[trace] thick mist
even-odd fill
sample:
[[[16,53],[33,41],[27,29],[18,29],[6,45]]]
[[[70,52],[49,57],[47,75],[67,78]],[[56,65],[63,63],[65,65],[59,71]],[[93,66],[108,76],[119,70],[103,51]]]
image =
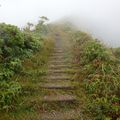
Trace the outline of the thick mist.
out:
[[[63,17],[68,16],[70,16],[66,18],[68,19],[74,23],[77,28],[89,33],[101,40],[106,44],[109,46],[114,47],[119,47],[120,45],[120,0],[0,0],[0,22],[4,22],[12,24],[17,25],[20,27],[24,26],[28,21],[31,22],[36,23],[40,15],[41,16],[46,16],[50,19],[50,23],[58,20]]]
[[[70,18],[71,22],[76,26],[78,30],[81,30],[90,34],[94,37],[100,40],[109,47],[120,47],[120,26],[119,22],[120,20],[119,18],[115,20],[114,18],[112,19],[111,20],[108,16],[108,20],[104,20],[104,18],[101,19],[103,20],[95,20],[90,17],[91,18],[83,17],[73,16],[71,17]]]

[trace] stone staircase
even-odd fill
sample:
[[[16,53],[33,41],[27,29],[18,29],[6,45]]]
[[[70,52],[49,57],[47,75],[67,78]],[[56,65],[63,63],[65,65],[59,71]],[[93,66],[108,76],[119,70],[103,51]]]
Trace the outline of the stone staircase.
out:
[[[78,102],[77,101],[77,97],[76,95],[71,93],[69,95],[69,91],[73,91],[76,89],[76,85],[74,85],[74,81],[72,78],[73,74],[74,76],[75,71],[74,71],[77,67],[72,64],[71,63],[70,59],[68,59],[66,55],[67,55],[66,51],[62,45],[63,44],[60,39],[56,39],[56,42],[53,54],[50,57],[50,59],[48,65],[48,73],[46,77],[46,79],[47,81],[41,85],[41,88],[45,89],[49,91],[53,90],[56,91],[56,94],[45,95],[42,100],[44,102],[48,104],[51,104],[58,103],[58,105],[63,103],[71,106],[73,105],[74,107],[74,103]],[[79,116],[79,111],[78,111],[76,107],[76,109],[72,109],[62,110],[62,108],[61,107],[61,111],[56,111],[51,109],[51,111],[50,112],[46,112],[41,114],[41,120],[76,120]],[[64,93],[63,93],[59,91],[64,91]],[[73,72],[72,70],[73,68]]]

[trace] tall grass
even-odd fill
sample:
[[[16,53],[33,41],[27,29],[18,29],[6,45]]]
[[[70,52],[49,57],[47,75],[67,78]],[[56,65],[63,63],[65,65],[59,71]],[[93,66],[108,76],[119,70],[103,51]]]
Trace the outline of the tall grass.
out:
[[[83,86],[86,92],[88,101],[86,110],[93,114],[94,117],[95,115],[95,120],[103,120],[107,119],[111,120],[115,120],[120,117],[120,91],[119,93],[120,87],[120,63],[119,63],[117,58],[115,57],[118,56],[119,56],[119,50],[115,52],[116,56],[115,56],[110,49],[105,47],[101,42],[93,38],[89,35],[85,33],[81,32],[76,32],[72,34],[71,35],[73,40],[74,46],[73,44],[74,57],[76,58],[76,62],[78,63],[80,67],[80,71],[78,75],[76,76],[80,79],[78,80],[83,83]]]

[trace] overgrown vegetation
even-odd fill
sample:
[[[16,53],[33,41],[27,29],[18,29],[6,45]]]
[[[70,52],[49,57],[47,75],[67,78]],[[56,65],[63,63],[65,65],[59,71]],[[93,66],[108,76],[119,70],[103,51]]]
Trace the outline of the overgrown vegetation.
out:
[[[116,119],[120,117],[120,91],[119,93],[120,87],[120,65],[119,60],[115,57],[117,56],[119,56],[119,49],[115,51],[116,56],[114,56],[114,55],[111,50],[107,48],[101,43],[97,40],[93,38],[89,35],[85,33],[81,32],[76,32],[71,35],[73,40],[74,46],[73,44],[74,56],[76,59],[77,65],[78,63],[80,67],[80,71],[78,75],[76,76],[78,77],[86,92],[88,101],[86,110],[92,114],[95,118],[95,120],[118,120]]]
[[[16,26],[3,23],[0,23],[0,111],[6,110],[7,111],[13,108],[18,100],[19,99],[19,95],[22,94],[22,87],[19,82],[17,78],[18,77],[14,77],[14,76],[22,74],[26,74],[24,70],[24,61],[28,58],[30,59],[34,53],[40,52],[44,49],[45,45],[46,38],[44,38],[42,33],[40,31],[44,30],[42,28],[43,26],[45,30],[44,19],[43,17],[35,27],[34,30],[31,30],[31,24],[27,24],[29,25],[23,30],[21,30]],[[17,79],[13,79],[13,77],[16,78]],[[42,24],[39,24],[40,23]],[[45,36],[45,33],[44,34]],[[44,64],[44,61],[43,62]]]

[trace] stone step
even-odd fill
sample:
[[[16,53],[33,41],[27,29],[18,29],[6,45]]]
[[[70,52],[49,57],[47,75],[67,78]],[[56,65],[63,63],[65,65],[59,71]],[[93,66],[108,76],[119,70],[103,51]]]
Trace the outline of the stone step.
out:
[[[58,49],[58,46],[54,48],[55,51],[60,50],[64,51],[63,50],[63,48],[59,47]]]
[[[65,59],[67,60],[50,60],[48,63],[48,65],[56,64],[55,65],[57,64],[60,65],[72,65],[76,66],[78,65],[74,63],[69,60]]]
[[[63,48],[56,46],[54,49],[54,51],[63,51]]]
[[[61,72],[57,72],[50,70],[52,71],[48,70],[50,71],[47,71],[46,75],[49,76],[54,76],[52,77],[56,76],[54,77],[59,76],[69,76],[67,75],[71,76],[74,74],[71,73],[70,75],[70,72],[63,72],[65,71]],[[44,74],[44,76],[45,76],[45,75]]]
[[[65,56],[53,56],[48,58],[51,60],[55,60],[58,59],[62,60],[66,59]]]
[[[69,73],[70,74],[74,74],[78,72],[78,70],[74,70],[70,69],[71,70],[67,70],[63,69],[65,70],[61,70],[57,69],[59,70],[48,70],[47,74],[49,75],[50,74],[64,74]]]
[[[74,82],[75,81],[74,78],[72,79],[44,79],[43,82],[45,83],[49,83],[52,82],[50,83],[57,82]]]
[[[72,77],[75,73],[76,72],[50,72],[50,70],[47,74],[47,76],[51,76],[55,77],[60,76],[68,76]]]
[[[48,63],[49,65],[52,64],[72,64],[72,62],[70,60],[66,59],[61,59],[63,60],[59,59],[50,59]]]
[[[53,53],[49,56],[65,56],[65,53]]]
[[[68,83],[67,85],[67,83],[65,84],[61,83],[63,84],[59,83],[48,83],[41,85],[41,88],[50,89],[60,89],[71,90],[75,89],[75,86],[72,85]]]
[[[59,53],[57,54],[62,53],[64,54],[66,52],[62,51],[54,51],[54,53]]]
[[[77,67],[77,66],[69,64],[68,63],[64,64],[60,63],[61,64],[55,63],[57,64],[54,63],[52,63],[47,66],[50,68],[55,68],[53,67],[57,68],[55,67],[62,68],[68,68],[68,69],[73,67]]]
[[[75,68],[73,69],[78,69],[80,67],[68,65],[67,64],[65,65],[51,65],[47,68],[52,69],[70,69]]]
[[[45,113],[41,114],[41,120],[76,120],[79,119],[77,118],[81,116],[80,115],[79,111],[75,110],[68,110],[70,111],[66,111],[60,112],[54,111],[50,113]]]
[[[51,95],[47,96],[44,96],[42,100],[44,102],[73,102],[77,100],[76,96],[68,95]]]
[[[59,52],[55,51],[51,54],[49,55],[51,56],[55,56],[53,55],[57,56],[61,55],[59,56],[64,55],[62,56],[68,55],[66,52],[58,51]]]
[[[71,62],[67,59],[65,58],[61,58],[51,59],[50,57],[49,62],[60,62],[58,63],[63,62],[68,63],[66,62],[70,63]]]
[[[55,52],[54,50],[52,54],[57,53],[61,53],[68,54],[68,52],[70,56],[70,52],[69,51],[61,50],[56,50]]]
[[[47,79],[50,80],[56,80],[54,81],[59,80],[72,80],[71,77],[65,76],[48,76]]]
[[[73,66],[69,65],[71,64],[50,64],[49,67],[58,67],[67,68],[68,66],[68,68]]]
[[[51,61],[55,60],[53,61],[61,61],[62,62],[67,60],[67,58],[63,57],[58,57],[52,58],[54,57],[50,57],[49,60]]]

